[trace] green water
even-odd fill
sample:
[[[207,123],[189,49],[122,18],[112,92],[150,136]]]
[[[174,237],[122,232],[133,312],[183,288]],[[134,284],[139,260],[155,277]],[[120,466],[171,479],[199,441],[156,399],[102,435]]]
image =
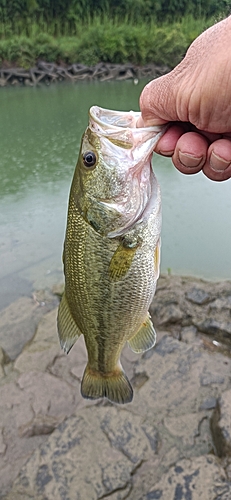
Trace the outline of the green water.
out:
[[[30,293],[34,289],[49,287],[63,279],[61,258],[66,219],[67,201],[81,136],[87,124],[89,107],[94,104],[120,110],[137,110],[139,95],[145,82],[134,85],[133,81],[103,83],[98,82],[35,88],[9,88],[0,89],[0,287],[0,309],[19,296]],[[162,261],[161,271],[166,273],[169,268],[172,273],[201,276],[210,279],[231,279],[231,180],[224,183],[213,183],[200,174],[193,176],[185,176],[176,171],[169,160],[156,155],[154,159],[154,168],[161,186],[163,202]]]

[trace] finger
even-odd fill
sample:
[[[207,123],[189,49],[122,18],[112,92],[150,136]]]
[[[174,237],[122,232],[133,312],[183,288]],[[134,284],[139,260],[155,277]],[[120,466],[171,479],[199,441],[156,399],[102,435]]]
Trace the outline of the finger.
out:
[[[203,168],[204,173],[209,179],[217,181],[223,181],[229,179],[231,176],[231,141],[227,139],[220,139],[215,141],[209,146],[207,156],[207,160]]]
[[[173,156],[172,160],[177,169],[183,173],[188,174],[193,174],[199,172],[203,167],[206,161],[207,155],[208,143],[207,139],[203,136],[195,132],[187,132],[182,135],[177,142]]]
[[[184,132],[185,131],[183,125],[182,126],[178,125],[171,125],[160,139],[157,144],[155,149],[155,153],[156,152],[162,155],[169,157],[173,155],[177,142],[181,136]]]
[[[174,95],[176,86],[174,84],[174,71],[171,72],[148,83],[144,88],[140,96],[140,108],[142,115],[142,120],[143,126],[159,125],[171,121],[179,120],[177,113]],[[137,125],[140,126],[141,120],[140,120]]]
[[[156,119],[152,120],[152,119],[149,121],[143,120],[142,116],[140,116],[137,121],[136,123],[136,127],[139,128],[153,126],[157,126],[162,125],[167,123],[167,121],[165,120],[160,119]]]

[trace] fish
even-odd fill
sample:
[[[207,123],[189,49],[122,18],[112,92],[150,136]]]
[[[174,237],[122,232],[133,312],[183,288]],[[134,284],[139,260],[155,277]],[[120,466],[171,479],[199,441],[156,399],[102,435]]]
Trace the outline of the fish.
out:
[[[151,158],[154,149],[166,126],[138,128],[136,124],[141,112],[108,110],[97,106],[92,106],[89,111],[89,123],[83,135],[78,159],[70,191],[63,259],[65,280],[65,289],[59,306],[57,322],[59,339],[62,348],[67,354],[79,337],[83,334],[88,355],[88,360],[81,383],[81,393],[84,398],[92,399],[107,398],[111,403],[124,404],[131,402],[133,398],[133,389],[121,365],[120,358],[122,350],[126,343],[136,353],[142,353],[152,348],[156,341],[156,333],[148,310],[154,295],[159,274],[160,259],[161,205],[160,188],[152,168]]]

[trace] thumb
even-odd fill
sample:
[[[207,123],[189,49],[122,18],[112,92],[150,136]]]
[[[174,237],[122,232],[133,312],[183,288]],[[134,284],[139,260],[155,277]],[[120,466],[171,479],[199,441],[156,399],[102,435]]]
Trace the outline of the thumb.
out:
[[[176,107],[177,82],[173,71],[168,74],[154,80],[147,84],[142,91],[140,98],[140,104],[141,116],[137,123],[137,127],[159,125],[166,123],[170,121],[175,121],[179,120]]]

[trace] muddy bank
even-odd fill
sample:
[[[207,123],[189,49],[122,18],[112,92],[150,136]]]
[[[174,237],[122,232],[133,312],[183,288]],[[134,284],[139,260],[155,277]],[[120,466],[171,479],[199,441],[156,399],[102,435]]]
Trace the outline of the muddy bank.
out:
[[[142,355],[136,355],[126,347],[122,356],[122,364],[134,387],[134,399],[131,404],[120,407],[105,401],[90,402],[80,397],[80,382],[87,358],[83,340],[81,337],[67,357],[60,351],[56,330],[57,302],[62,286],[56,288],[51,292],[40,291],[26,301],[23,311],[20,299],[4,310],[0,327],[0,468],[0,498],[7,500],[47,500],[76,499],[149,500],[154,499],[169,500],[180,499],[227,500],[231,498],[231,430],[230,423],[231,401],[231,282],[211,283],[193,278],[162,276],[159,281],[156,295],[151,307],[151,314],[157,330],[158,342],[154,348]],[[19,346],[16,338],[21,333]],[[9,331],[12,340],[7,339]]]
[[[0,67],[0,87],[9,86],[35,86],[42,84],[49,85],[53,83],[57,83],[67,81],[74,83],[80,81],[89,81],[96,80],[103,81],[118,80],[120,81],[130,79],[135,81],[145,78],[155,78],[164,74],[171,70],[166,66],[160,66],[153,64],[141,67],[130,64],[114,64],[100,63],[91,67],[76,63],[71,65],[61,65],[39,61],[36,66],[28,70],[21,68],[16,68]]]

